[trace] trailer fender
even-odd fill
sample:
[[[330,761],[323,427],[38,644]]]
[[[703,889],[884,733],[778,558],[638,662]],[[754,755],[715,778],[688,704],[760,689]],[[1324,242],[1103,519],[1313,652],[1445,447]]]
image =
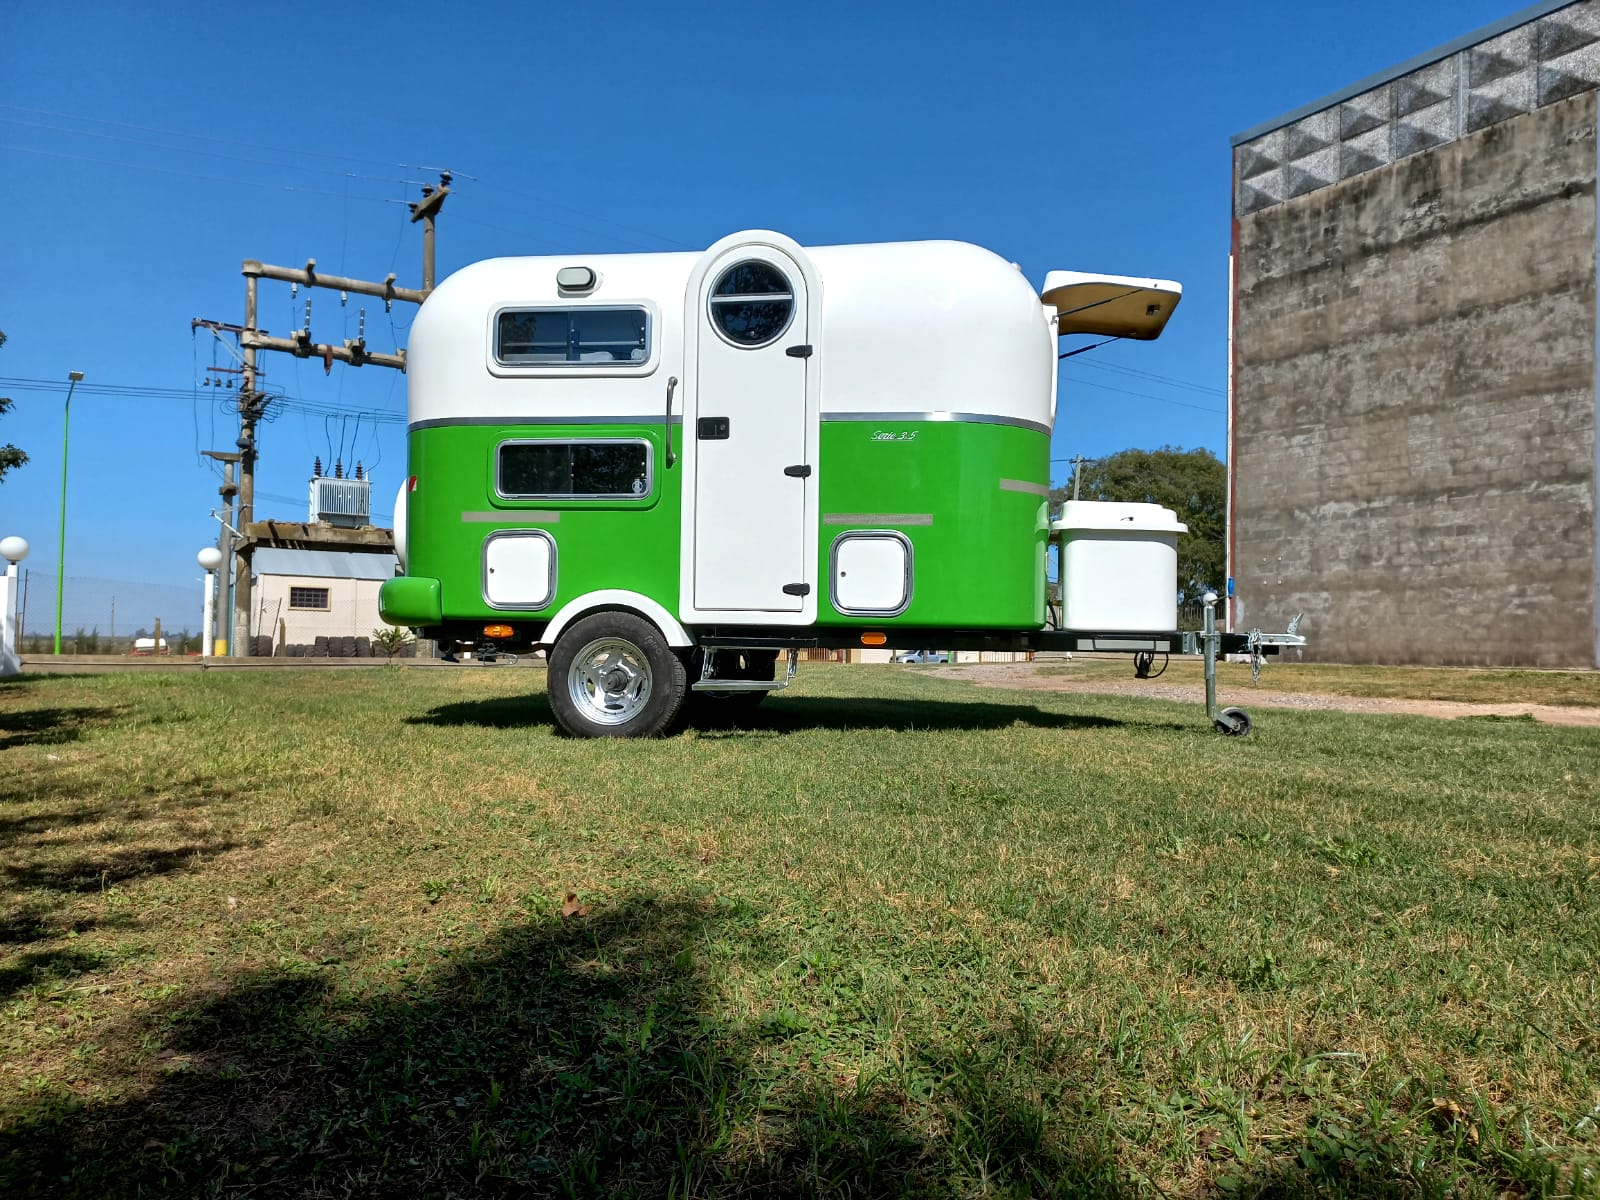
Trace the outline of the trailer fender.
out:
[[[695,643],[677,620],[659,603],[640,593],[617,589],[609,589],[590,592],[575,598],[561,608],[547,626],[541,640],[543,646],[552,646],[564,629],[580,617],[594,611],[615,610],[633,611],[652,622],[666,639],[668,645],[675,648],[689,648]]]

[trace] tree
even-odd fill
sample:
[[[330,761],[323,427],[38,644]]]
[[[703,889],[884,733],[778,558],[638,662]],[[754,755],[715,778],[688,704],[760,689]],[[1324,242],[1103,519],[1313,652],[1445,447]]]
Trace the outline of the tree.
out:
[[[1080,498],[1085,500],[1152,503],[1172,509],[1189,530],[1178,539],[1178,586],[1181,599],[1196,600],[1208,588],[1222,593],[1225,583],[1226,467],[1210,450],[1165,446],[1153,451],[1130,449],[1081,465]],[[1073,488],[1070,478],[1066,486],[1052,490],[1051,500],[1056,506],[1072,497]]]
[[[0,483],[9,471],[22,466],[29,460],[27,454],[12,444],[0,445]],[[13,405],[12,399],[0,396],[0,415],[4,415]],[[0,330],[0,348],[5,344],[6,335]]]

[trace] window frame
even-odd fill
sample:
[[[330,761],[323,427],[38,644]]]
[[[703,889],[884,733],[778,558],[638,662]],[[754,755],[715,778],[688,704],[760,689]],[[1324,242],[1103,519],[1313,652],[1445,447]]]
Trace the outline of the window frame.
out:
[[[509,502],[552,501],[646,502],[654,499],[655,481],[655,446],[649,439],[641,436],[569,436],[545,438],[505,438],[496,443],[494,454],[494,485],[496,499]],[[645,452],[645,490],[641,493],[508,493],[503,486],[503,451],[509,447],[528,445],[601,445],[605,444],[630,444],[642,446]]]
[[[502,375],[527,376],[639,375],[652,373],[658,361],[657,333],[660,327],[659,315],[654,305],[641,299],[590,304],[576,303],[509,303],[497,306],[489,314],[487,337],[488,364],[492,373]],[[519,362],[501,357],[500,320],[507,313],[572,313],[576,312],[622,312],[643,314],[645,325],[645,357],[638,361],[563,361]]]
[[[799,294],[788,272],[782,265],[760,255],[751,255],[736,260],[719,271],[707,292],[706,313],[709,323],[719,338],[732,347],[743,350],[757,350],[769,347],[781,341],[792,328],[801,305]],[[769,302],[786,298],[789,302],[788,318],[773,336],[760,342],[740,342],[724,329],[717,316],[717,306],[738,303]],[[758,263],[775,271],[789,287],[787,293],[739,293],[719,294],[716,289],[729,274],[741,267],[752,263]]]
[[[332,590],[330,586],[290,585],[288,591],[288,606],[291,611],[320,612],[330,612],[332,608]],[[295,603],[295,592],[321,592],[324,602],[319,606],[300,604]]]

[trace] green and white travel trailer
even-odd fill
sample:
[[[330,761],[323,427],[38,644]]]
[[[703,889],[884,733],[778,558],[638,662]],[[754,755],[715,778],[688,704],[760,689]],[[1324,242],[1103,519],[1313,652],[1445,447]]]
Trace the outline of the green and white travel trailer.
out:
[[[578,735],[654,735],[670,726],[687,697],[748,705],[788,681],[775,679],[778,653],[803,646],[917,645],[1035,647],[1045,645],[1050,439],[1056,412],[1058,337],[1069,332],[1154,339],[1182,296],[1178,283],[1053,271],[1040,297],[1016,266],[973,244],[936,242],[804,247],[777,232],[751,231],[728,236],[704,252],[505,258],[475,263],[440,283],[416,316],[409,348],[409,476],[396,502],[396,543],[405,574],[382,586],[382,617],[444,642],[548,649],[550,702],[563,727]],[[1115,627],[1107,649],[1176,649],[1175,558],[1152,628]],[[1138,544],[1173,540],[1135,531]]]

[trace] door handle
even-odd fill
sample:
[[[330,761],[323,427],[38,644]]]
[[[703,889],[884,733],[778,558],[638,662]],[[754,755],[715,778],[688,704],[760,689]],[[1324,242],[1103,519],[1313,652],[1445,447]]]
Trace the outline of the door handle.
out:
[[[674,392],[678,382],[677,377],[669,377],[667,382],[664,423],[664,436],[666,451],[666,466],[670,470],[676,461],[672,445],[671,426],[671,405]]]

